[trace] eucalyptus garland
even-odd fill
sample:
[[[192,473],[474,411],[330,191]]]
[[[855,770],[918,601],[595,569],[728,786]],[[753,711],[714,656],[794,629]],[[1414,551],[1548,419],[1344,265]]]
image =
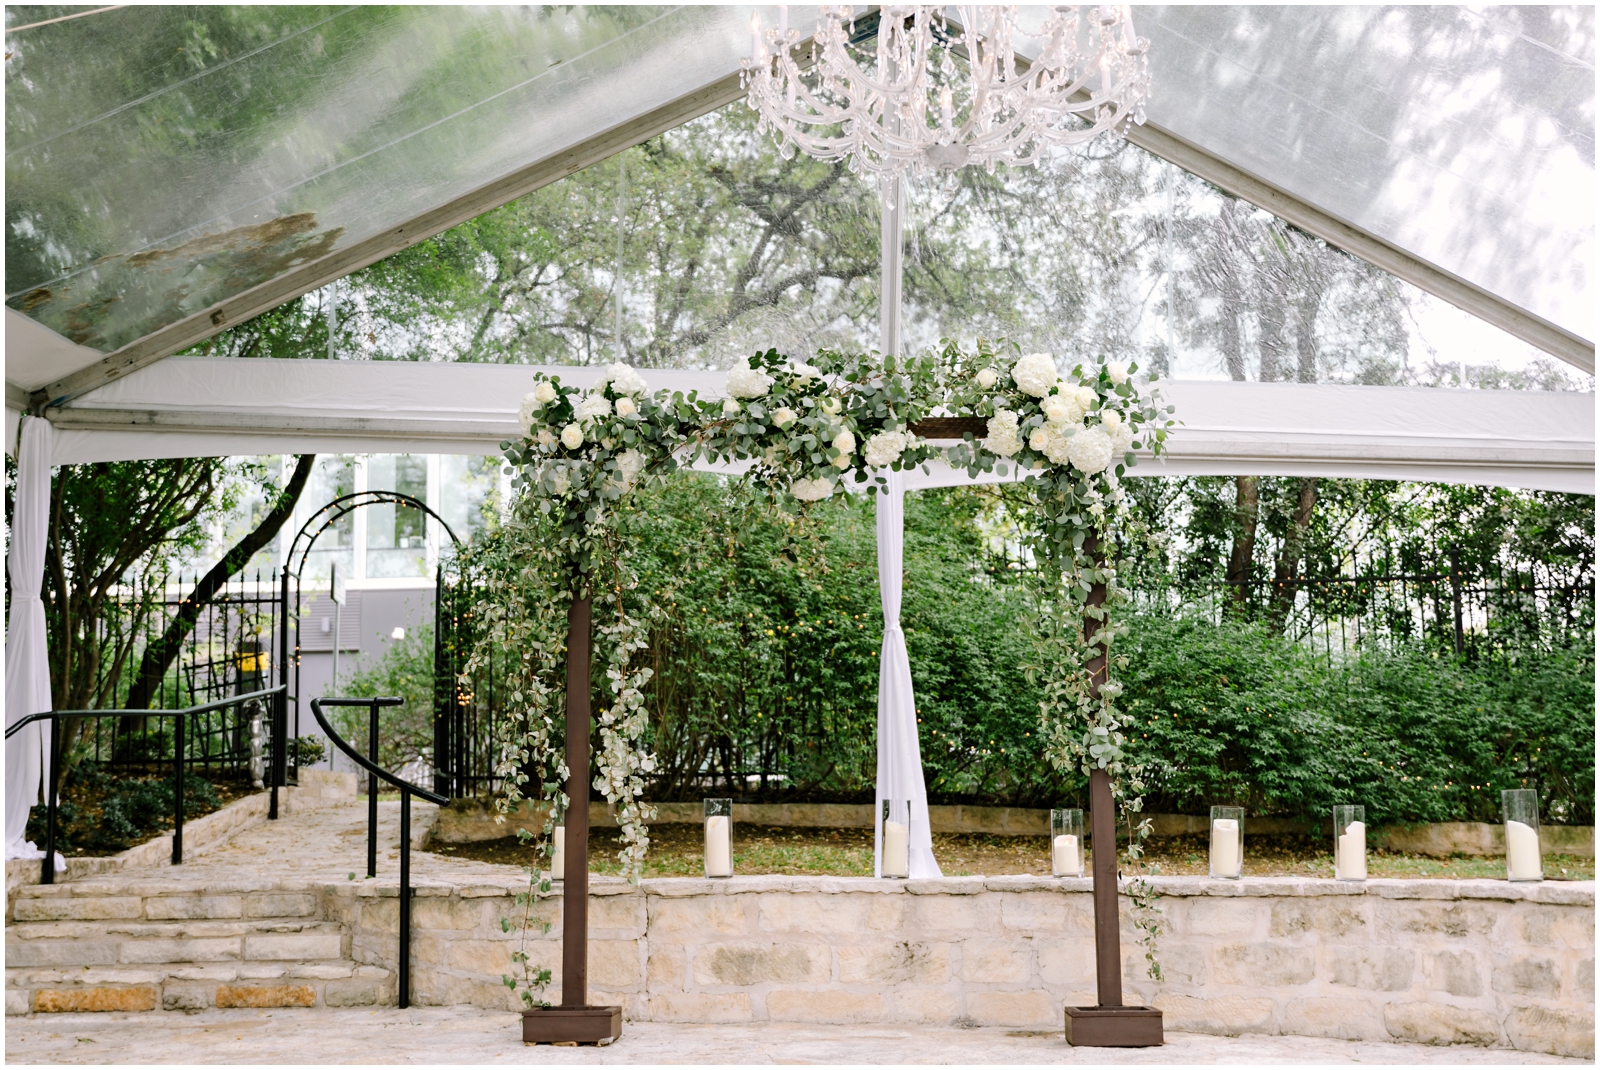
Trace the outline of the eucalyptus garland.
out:
[[[908,357],[824,351],[803,362],[768,349],[729,370],[724,399],[648,390],[638,371],[615,363],[586,391],[539,372],[519,414],[526,434],[502,447],[515,469],[517,550],[487,582],[479,607],[488,625],[469,673],[496,651],[514,651],[518,660],[501,729],[502,808],[516,807],[536,778],[545,819],[535,839],[539,857],[549,857],[552,832],[563,817],[567,777],[558,725],[567,609],[576,597],[592,599],[610,700],[600,710],[596,788],[618,809],[623,872],[638,881],[653,813],[641,797],[656,761],[647,748],[643,694],[652,670],[633,666],[645,644],[645,625],[629,615],[627,594],[633,587],[620,501],[645,480],[660,478],[683,462],[740,467],[782,507],[796,512],[851,486],[878,491],[891,473],[943,461],[970,474],[1017,475],[1030,490],[1038,520],[1030,545],[1036,561],[1040,663],[1028,669],[1046,690],[1040,720],[1049,760],[1062,770],[1105,769],[1129,812],[1141,809],[1141,770],[1127,763],[1115,672],[1127,664],[1111,645],[1125,629],[1113,612],[1126,598],[1116,580],[1125,555],[1138,541],[1121,482],[1137,453],[1161,454],[1174,412],[1129,367],[1113,362],[1080,363],[1064,375],[1050,354],[1023,354],[982,343],[969,351],[949,342],[940,351]],[[917,435],[915,424],[937,418],[982,419],[985,432],[944,447]],[[549,976],[530,965],[522,949],[523,998],[533,1004]],[[528,905],[551,886],[531,868]],[[1106,659],[1098,680],[1090,671],[1096,657]],[[1099,583],[1108,593],[1103,603],[1091,597]]]

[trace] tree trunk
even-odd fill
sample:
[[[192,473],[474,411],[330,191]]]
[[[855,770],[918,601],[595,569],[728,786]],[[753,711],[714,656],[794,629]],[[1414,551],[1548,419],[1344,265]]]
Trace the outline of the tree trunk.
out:
[[[1225,579],[1230,588],[1228,595],[1229,602],[1228,611],[1234,614],[1242,614],[1248,605],[1250,594],[1249,588],[1259,516],[1259,476],[1240,476],[1236,478],[1235,526],[1234,539]]]
[[[194,591],[180,605],[176,614],[161,636],[147,646],[129,689],[127,709],[147,709],[160,684],[197,620],[201,610],[231,578],[245,566],[256,553],[273,539],[292,514],[312,471],[316,455],[300,455],[289,482],[260,524],[237,543],[198,583]]]
[[[1281,551],[1276,561],[1270,620],[1275,631],[1282,632],[1294,603],[1297,591],[1294,581],[1299,577],[1300,563],[1304,553],[1306,535],[1310,525],[1317,499],[1318,480],[1315,476],[1300,480],[1297,502]]]

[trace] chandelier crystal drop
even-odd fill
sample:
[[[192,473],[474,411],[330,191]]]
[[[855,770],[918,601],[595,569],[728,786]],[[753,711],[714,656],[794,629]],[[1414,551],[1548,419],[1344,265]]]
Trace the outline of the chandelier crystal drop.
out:
[[[1149,82],[1145,40],[1135,35],[1129,6],[1052,6],[1037,27],[1020,28],[1015,6],[884,6],[874,13],[855,15],[851,6],[821,6],[818,30],[804,51],[782,8],[777,29],[762,29],[758,15],[752,17],[752,55],[743,64],[742,80],[762,133],[775,132],[788,159],[797,148],[820,160],[848,159],[852,171],[892,176],[931,168],[953,171],[967,164],[1030,166],[1047,157],[1051,147],[1081,144],[1109,131],[1121,134],[1127,122],[1142,123]]]

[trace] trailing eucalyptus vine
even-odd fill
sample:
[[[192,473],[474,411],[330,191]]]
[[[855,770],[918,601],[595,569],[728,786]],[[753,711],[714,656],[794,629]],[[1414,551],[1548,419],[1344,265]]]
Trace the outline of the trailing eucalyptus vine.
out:
[[[562,754],[566,615],[575,598],[591,598],[605,673],[595,788],[617,808],[623,870],[631,882],[640,877],[653,810],[641,799],[655,760],[647,749],[643,694],[652,670],[633,665],[647,629],[628,609],[635,584],[622,517],[626,496],[644,480],[659,478],[684,463],[739,466],[784,509],[800,510],[851,485],[874,492],[888,482],[885,474],[943,461],[970,474],[1016,475],[1030,489],[1039,516],[1031,546],[1036,562],[1040,664],[1028,670],[1045,684],[1042,726],[1050,761],[1063,770],[1106,769],[1130,814],[1141,809],[1141,770],[1127,763],[1115,672],[1127,663],[1110,648],[1123,629],[1112,612],[1126,597],[1116,581],[1124,554],[1138,541],[1120,482],[1138,451],[1160,454],[1173,420],[1153,391],[1119,363],[1079,364],[1064,377],[1049,354],[1018,355],[981,343],[970,353],[950,342],[937,352],[911,358],[822,351],[805,363],[768,350],[729,370],[724,399],[650,392],[636,370],[615,363],[586,391],[539,372],[520,412],[527,433],[503,446],[519,493],[504,547],[482,579],[483,639],[466,668],[469,675],[494,653],[516,657],[499,741],[503,813],[527,800],[545,814],[540,832],[526,835],[540,859],[550,857],[553,830],[564,817],[568,777]],[[985,435],[965,432],[954,446],[940,446],[912,430],[922,420],[982,419]],[[522,979],[503,978],[530,1006],[539,1005],[550,971],[533,967],[524,945],[514,956]],[[550,881],[530,866],[522,926],[525,940],[537,896],[550,893]],[[1129,850],[1137,858],[1146,820]],[[1154,966],[1152,927],[1146,953]]]

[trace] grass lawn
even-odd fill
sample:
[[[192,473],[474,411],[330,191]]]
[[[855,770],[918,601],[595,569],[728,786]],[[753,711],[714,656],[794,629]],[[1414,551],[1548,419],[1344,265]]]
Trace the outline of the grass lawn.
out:
[[[735,824],[734,871],[742,875],[768,874],[870,876],[872,869],[872,830],[773,827]],[[1008,837],[979,834],[934,834],[934,854],[946,876],[1049,874],[1047,837]],[[1245,875],[1333,877],[1332,845],[1294,836],[1245,837]],[[1446,859],[1373,851],[1369,856],[1369,877],[1424,878],[1505,878],[1505,866],[1502,858],[1457,856]],[[650,828],[651,841],[643,872],[646,877],[697,876],[702,873],[702,830],[698,824],[663,824]],[[1204,836],[1163,837],[1149,841],[1144,860],[1152,871],[1166,875],[1204,875],[1207,871],[1207,848]],[[430,845],[429,850],[451,856],[519,866],[532,864],[532,852],[514,837],[473,843]],[[603,875],[619,874],[617,829],[591,829],[591,872]],[[1545,877],[1592,881],[1595,875],[1595,859],[1565,855],[1545,855]]]

